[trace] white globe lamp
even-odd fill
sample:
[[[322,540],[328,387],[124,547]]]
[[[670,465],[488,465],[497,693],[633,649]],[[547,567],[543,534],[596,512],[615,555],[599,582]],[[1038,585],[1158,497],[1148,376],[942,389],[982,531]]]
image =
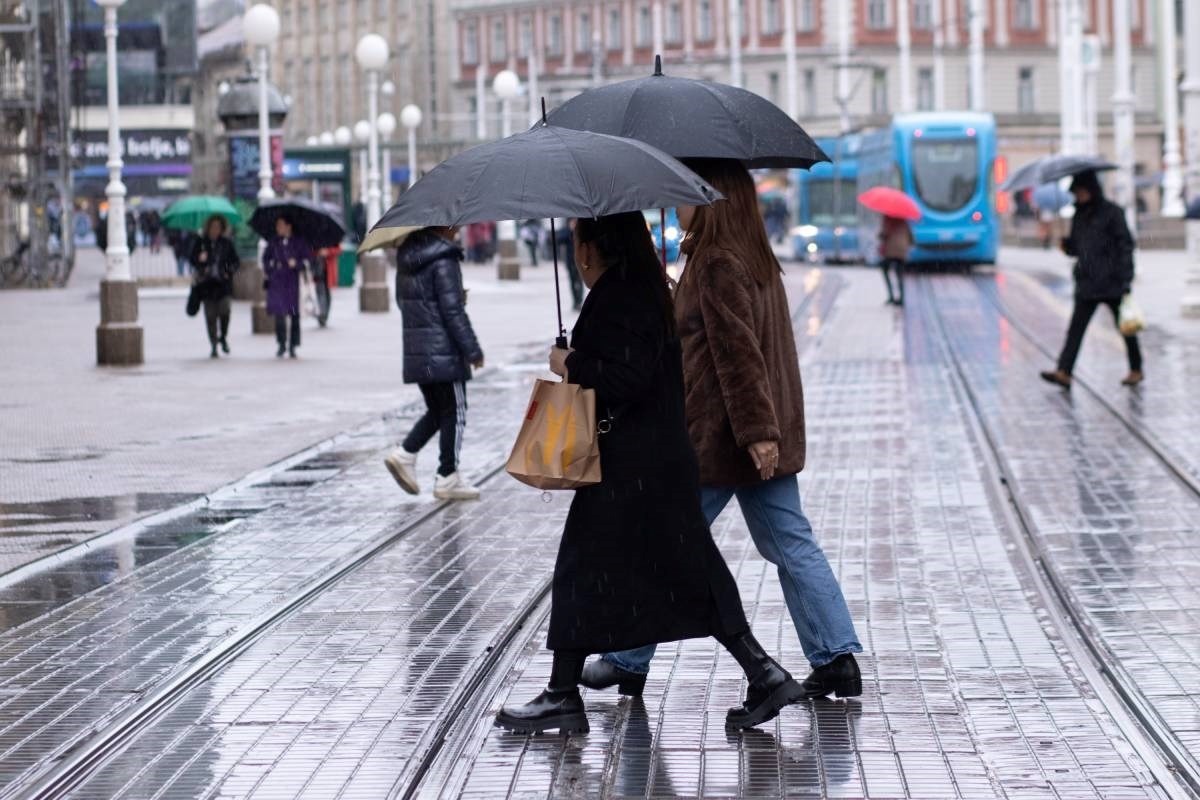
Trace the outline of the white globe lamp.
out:
[[[277,12],[270,6],[261,3],[252,6],[245,14],[243,20],[243,31],[246,41],[251,45],[257,47],[270,47],[278,37],[280,29],[280,18]]]
[[[401,123],[404,127],[411,130],[420,126],[423,119],[423,115],[421,109],[415,105],[409,104],[402,109],[400,117]]]
[[[341,126],[336,129],[332,135],[335,143],[340,146],[349,146],[353,140],[353,135],[347,126]]]
[[[336,138],[334,133],[329,131],[324,131],[317,137],[320,145],[325,146],[333,146],[336,142]]]
[[[364,70],[375,71],[381,70],[385,67],[389,57],[389,48],[386,40],[380,35],[371,33],[363,36],[359,41],[356,47],[355,56],[358,63]]]
[[[366,119],[357,121],[353,129],[353,135],[354,139],[361,143],[367,143],[371,135],[371,125]]]

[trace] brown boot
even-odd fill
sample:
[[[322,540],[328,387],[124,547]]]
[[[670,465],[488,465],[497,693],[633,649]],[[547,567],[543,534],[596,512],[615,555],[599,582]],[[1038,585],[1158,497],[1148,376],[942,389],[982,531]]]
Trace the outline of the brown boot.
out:
[[[1068,373],[1057,369],[1052,371],[1044,371],[1040,373],[1041,378],[1046,381],[1057,385],[1065,389],[1070,389],[1072,384],[1072,378]]]
[[[1132,371],[1121,381],[1121,385],[1130,387],[1138,385],[1144,380],[1144,374],[1140,371]]]

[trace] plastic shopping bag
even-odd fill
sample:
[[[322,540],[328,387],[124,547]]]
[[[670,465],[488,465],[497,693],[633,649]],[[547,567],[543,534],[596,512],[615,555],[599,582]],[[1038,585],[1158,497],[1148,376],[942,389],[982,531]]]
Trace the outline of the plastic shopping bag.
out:
[[[1126,294],[1120,304],[1118,316],[1118,326],[1123,336],[1132,336],[1145,329],[1145,318],[1141,308],[1134,300],[1131,294]]]

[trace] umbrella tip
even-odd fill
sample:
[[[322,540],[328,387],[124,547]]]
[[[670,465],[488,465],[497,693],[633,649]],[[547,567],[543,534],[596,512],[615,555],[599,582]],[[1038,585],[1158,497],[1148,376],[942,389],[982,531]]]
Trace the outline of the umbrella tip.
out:
[[[546,101],[544,95],[540,99],[541,101],[542,119],[541,121],[543,126],[547,126],[547,114]]]
[[[662,58],[660,54],[656,54],[655,59],[655,69],[653,75],[656,76],[663,76],[662,67]]]

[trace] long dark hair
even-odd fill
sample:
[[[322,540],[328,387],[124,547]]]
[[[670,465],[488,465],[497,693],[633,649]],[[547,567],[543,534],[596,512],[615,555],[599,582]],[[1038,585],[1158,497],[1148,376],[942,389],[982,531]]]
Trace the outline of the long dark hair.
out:
[[[758,285],[764,286],[783,270],[773,252],[758,205],[758,199],[753,179],[740,162],[727,159],[686,159],[685,164],[724,195],[725,199],[708,206],[698,206],[682,244],[682,251],[689,256],[698,251],[718,249],[736,254],[745,263]]]
[[[625,279],[632,280],[645,287],[651,293],[660,309],[666,334],[673,339],[676,330],[672,297],[645,220],[640,212],[626,212],[593,219],[582,218],[577,220],[574,234],[578,242],[595,244],[606,269],[618,271]]]

